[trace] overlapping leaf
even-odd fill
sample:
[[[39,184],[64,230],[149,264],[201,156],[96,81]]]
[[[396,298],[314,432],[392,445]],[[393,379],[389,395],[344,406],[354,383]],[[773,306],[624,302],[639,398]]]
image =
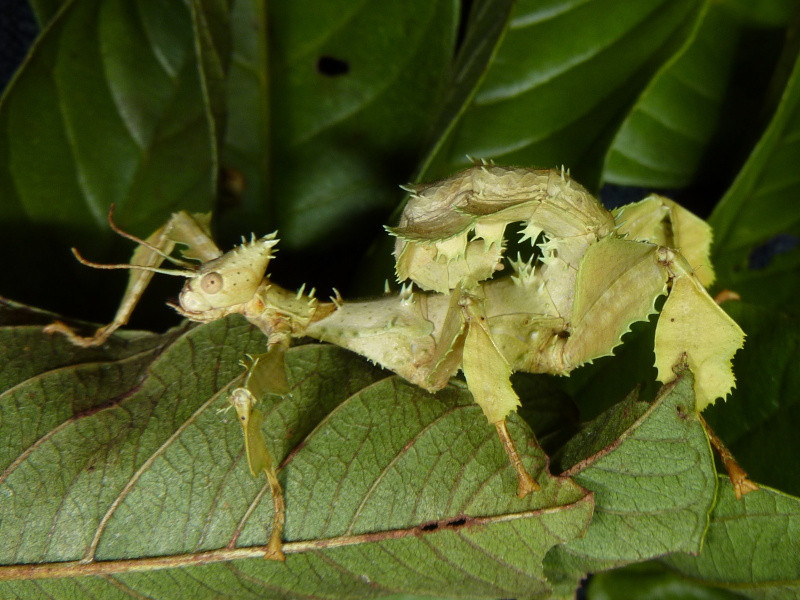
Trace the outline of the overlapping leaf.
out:
[[[588,584],[588,595],[593,600],[627,600],[634,597],[644,600],[652,599],[665,600],[684,600],[688,598],[695,600],[742,600],[744,596],[728,590],[709,587],[698,582],[689,580],[657,563],[649,563],[633,565],[622,569],[596,574]]]
[[[774,115],[746,164],[712,216],[716,239],[714,260],[721,284],[739,293],[745,302],[741,305],[731,303],[731,309],[742,322],[748,336],[745,348],[734,360],[739,386],[727,404],[710,408],[709,420],[756,477],[792,493],[800,491],[796,469],[787,469],[784,458],[796,455],[796,434],[792,427],[798,405],[792,366],[797,344],[796,296],[800,288],[798,269],[800,254],[796,247],[800,215],[796,198],[800,185],[794,163],[800,160],[800,65],[796,41],[787,47],[785,59],[785,86]]]
[[[595,514],[586,536],[553,549],[547,558],[546,567],[557,572],[576,572],[580,575],[676,552],[698,552],[701,548],[716,490],[716,481],[713,460],[704,432],[694,412],[693,378],[687,370],[678,381],[664,387],[653,404],[637,402],[633,397],[616,405],[591,423],[565,447],[563,462],[574,465],[567,471],[575,480],[595,493]]]
[[[234,200],[242,204],[242,211],[255,223],[262,223],[266,229],[272,219],[270,208],[271,203],[266,202],[270,171],[270,97],[268,65],[269,53],[267,42],[267,9],[265,3],[251,2],[234,2],[230,19],[233,45],[227,79],[227,100],[228,116],[226,125],[225,138],[221,152],[221,162],[223,166],[223,190],[227,200]],[[224,211],[218,216],[226,220],[231,216]],[[235,223],[230,227],[239,227],[242,223]]]
[[[514,496],[515,476],[494,433],[464,388],[452,387],[433,397],[333,346],[301,346],[289,352],[290,395],[265,400],[265,429],[275,458],[282,460],[287,509],[284,550],[289,556],[286,565],[266,563],[260,556],[269,533],[272,505],[264,496],[264,482],[249,476],[237,420],[218,415],[227,391],[242,372],[236,358],[263,347],[263,336],[238,318],[170,335],[132,355],[107,353],[104,360],[54,368],[45,362],[2,395],[4,451],[0,506],[4,564],[40,564],[42,575],[78,574],[88,565],[139,591],[159,575],[135,576],[128,571],[144,567],[173,567],[212,586],[220,585],[220,563],[245,586],[255,582],[304,594],[405,590],[432,594],[445,587],[463,595],[548,594],[540,560],[551,546],[583,534],[591,516],[591,494],[568,479],[541,475],[544,491],[521,501]],[[543,468],[547,460],[536,446],[519,444],[531,468]],[[0,329],[6,345],[18,343],[18,325]],[[39,334],[37,354],[49,345],[65,343]],[[337,578],[320,580],[311,575],[321,569],[337,571]],[[518,419],[510,431],[520,441],[528,435]],[[22,594],[27,584],[8,584],[8,593]],[[63,583],[43,583],[55,594]],[[162,573],[165,582],[173,578],[172,570]]]
[[[105,215],[110,204],[116,203],[120,219],[141,235],[152,231],[177,207],[207,211],[215,188],[215,151],[214,128],[206,91],[208,72],[201,68],[194,41],[199,35],[190,7],[180,2],[158,7],[148,2],[89,2],[69,2],[48,25],[3,97],[0,114],[2,176],[0,180],[3,218],[78,230],[105,231]]]
[[[171,2],[163,6],[151,2],[103,1],[66,2],[46,26],[0,100],[0,252],[11,257],[2,291],[5,296],[91,318],[85,300],[63,291],[87,287],[102,297],[111,294],[107,277],[93,277],[77,270],[67,248],[78,244],[96,260],[109,259],[111,231],[105,220],[110,204],[115,203],[117,219],[130,232],[148,236],[176,209],[209,211],[216,189],[216,133],[222,119],[219,92],[226,22],[219,18],[221,0],[198,3]],[[123,251],[114,260],[123,260]]]
[[[63,3],[63,0],[31,0],[29,3],[36,17],[40,27],[46,26],[48,22],[57,12],[59,8]]]
[[[322,3],[309,1],[269,4],[268,18],[272,24],[270,71],[272,139],[272,173],[270,189],[275,219],[287,249],[343,241],[330,239],[333,234],[351,233],[354,224],[377,226],[401,196],[396,186],[409,180],[438,108],[455,43],[458,4],[452,0],[418,0],[400,3],[339,1]],[[258,109],[257,102],[248,108]]]
[[[747,301],[795,312],[795,299],[800,288],[800,279],[796,275],[798,263],[797,238],[800,233],[800,210],[796,201],[800,188],[800,175],[795,167],[800,159],[800,57],[795,44],[786,55],[788,75],[779,104],[766,130],[733,184],[715,210],[710,220],[715,232],[714,262],[721,283],[737,291]]]
[[[800,357],[800,327],[796,320],[770,310],[742,303],[730,303],[731,313],[742,325],[748,337],[745,346],[735,358],[734,365],[738,383],[731,397],[724,403],[720,402],[706,410],[707,420],[724,439],[745,469],[760,481],[789,493],[800,495],[800,471],[792,467],[800,448],[796,427],[800,413],[800,383],[796,366]]]
[[[713,512],[703,551],[699,556],[675,555],[662,560],[665,565],[694,579],[714,586],[729,589],[754,599],[793,599],[800,593],[800,563],[796,560],[800,546],[800,500],[767,487],[736,501],[730,483],[720,479],[720,498]]]
[[[583,488],[566,477],[539,476],[544,489],[520,501],[514,495],[516,477],[493,432],[463,386],[453,385],[434,397],[334,346],[306,345],[289,351],[289,395],[264,399],[265,431],[273,455],[282,465],[281,478],[286,493],[285,566],[259,558],[268,539],[272,508],[264,481],[249,476],[237,421],[217,412],[241,373],[236,358],[263,347],[263,335],[236,317],[191,330],[118,342],[70,365],[55,359],[24,371],[12,366],[4,376],[17,383],[1,396],[4,440],[0,528],[5,541],[2,560],[6,565],[32,565],[0,568],[0,577],[42,577],[46,580],[3,584],[8,594],[21,595],[35,585],[58,597],[74,586],[114,585],[130,594],[171,595],[163,590],[187,576],[212,589],[238,589],[232,597],[248,597],[253,590],[290,590],[302,596],[359,596],[400,592],[492,597],[503,595],[548,597],[554,585],[569,589],[602,558],[597,536],[619,548],[608,536],[652,523],[655,528],[615,559],[616,565],[672,550],[697,548],[713,489],[706,476],[711,466],[705,439],[690,414],[691,382],[665,395],[651,408],[629,402],[621,420],[611,417],[573,442],[574,453],[591,455],[571,473],[583,482]],[[29,344],[37,355],[50,347],[65,348],[63,339],[44,337],[33,327],[22,328],[30,337],[19,340],[20,325],[0,328],[4,344],[16,353],[18,344]],[[535,445],[519,419],[511,421],[511,430],[531,470],[546,468],[548,461]],[[566,544],[558,555],[548,556],[548,572],[541,562],[552,545]],[[80,578],[70,585],[59,577],[104,574],[104,580]],[[593,518],[591,490],[601,501]],[[663,455],[665,445],[679,453]]]

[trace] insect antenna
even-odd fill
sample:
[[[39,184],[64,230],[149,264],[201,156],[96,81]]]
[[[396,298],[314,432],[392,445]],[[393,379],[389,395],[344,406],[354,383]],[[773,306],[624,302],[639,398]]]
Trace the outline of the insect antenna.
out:
[[[112,230],[122,237],[130,240],[151,250],[160,256],[174,264],[189,269],[197,268],[195,264],[167,254],[160,249],[146,241],[131,234],[123,230],[114,222],[113,217],[115,206],[113,202],[109,208],[107,219]]]
[[[154,267],[124,263],[116,264],[109,264],[97,263],[84,258],[74,246],[71,250],[73,254],[79,262],[87,266],[98,269],[129,269],[149,271],[169,275],[185,277],[191,277],[195,275],[195,271],[190,269],[185,270],[171,269],[165,269]]]

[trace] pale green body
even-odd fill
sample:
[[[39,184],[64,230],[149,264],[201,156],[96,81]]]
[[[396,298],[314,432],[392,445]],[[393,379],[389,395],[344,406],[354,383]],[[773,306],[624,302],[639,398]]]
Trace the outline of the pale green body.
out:
[[[431,391],[439,390],[462,365],[468,330],[482,320],[488,336],[476,350],[484,357],[497,352],[511,370],[565,375],[578,366],[611,353],[631,324],[653,314],[657,297],[666,294],[677,278],[690,282],[677,300],[670,295],[664,310],[682,303],[681,319],[659,324],[655,351],[661,381],[672,379],[672,367],[684,357],[697,371],[698,410],[728,393],[734,383],[729,361],[744,339],[740,329],[709,297],[703,286],[714,278],[708,255],[711,232],[707,225],[668,199],[654,196],[611,214],[584,189],[557,171],[540,171],[483,165],[472,168],[442,182],[419,188],[406,207],[398,227],[389,230],[398,238],[395,252],[399,279],[409,279],[425,291],[359,303],[345,303],[329,316],[310,325],[305,334],[351,349]],[[523,238],[539,245],[540,258],[529,261],[504,261],[505,238],[510,223],[517,223]],[[498,392],[486,399],[476,398],[492,423],[502,419],[517,406],[516,395]],[[705,348],[695,347],[696,332],[711,329]],[[499,377],[493,376],[497,389],[504,389]]]
[[[179,312],[195,321],[208,322],[238,312],[267,334],[272,366],[293,337],[308,336],[350,349],[431,392],[440,389],[461,369],[474,398],[498,432],[520,479],[520,495],[538,488],[521,463],[505,427],[505,417],[520,404],[508,378],[515,371],[566,375],[580,365],[611,353],[631,324],[653,314],[658,296],[669,293],[657,326],[655,348],[659,380],[670,381],[675,364],[686,363],[695,373],[697,410],[726,395],[734,385],[730,359],[743,342],[742,332],[704,290],[714,277],[708,256],[712,232],[707,224],[668,199],[654,196],[612,213],[561,171],[511,168],[480,164],[442,181],[414,189],[397,227],[388,230],[397,238],[395,253],[398,280],[410,282],[399,293],[363,302],[318,302],[312,295],[282,289],[264,276],[276,241],[274,234],[248,242],[222,255],[196,218],[181,212],[148,240],[154,247],[139,247],[133,263],[151,269],[163,260],[156,252],[190,240],[190,252],[183,255],[202,261],[197,269],[178,273],[189,278],[181,294]],[[125,321],[151,274],[137,270],[115,321],[91,338],[79,338],[62,325],[52,326],[83,345],[100,343]],[[538,246],[538,253],[526,262],[506,258],[506,237],[513,234]],[[244,423],[251,422],[252,402],[237,401]],[[249,455],[260,455],[250,445],[263,445],[245,426]]]

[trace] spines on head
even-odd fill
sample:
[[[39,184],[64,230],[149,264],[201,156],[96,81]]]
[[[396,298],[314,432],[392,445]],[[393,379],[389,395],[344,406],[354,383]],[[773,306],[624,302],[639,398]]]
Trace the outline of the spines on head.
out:
[[[195,274],[186,282],[180,295],[180,307],[190,315],[197,315],[207,311],[235,306],[251,300],[265,277],[267,267],[275,252],[274,247],[278,242],[276,235],[277,231],[258,239],[254,237],[216,259],[203,263]]]

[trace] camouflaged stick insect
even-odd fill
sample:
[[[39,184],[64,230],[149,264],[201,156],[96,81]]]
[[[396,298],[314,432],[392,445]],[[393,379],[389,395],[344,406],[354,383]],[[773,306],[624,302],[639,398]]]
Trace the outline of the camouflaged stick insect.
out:
[[[644,320],[654,311],[657,297],[669,293],[656,331],[655,350],[659,379],[666,383],[674,378],[673,367],[685,361],[694,372],[697,412],[732,389],[731,357],[743,343],[742,331],[709,297],[704,286],[714,280],[708,257],[710,230],[704,222],[669,200],[655,196],[611,213],[562,171],[509,168],[483,164],[433,184],[417,187],[392,234],[397,237],[395,252],[398,280],[411,280],[398,294],[366,302],[322,303],[300,291],[296,293],[280,288],[264,276],[275,242],[274,234],[243,245],[192,270],[176,273],[188,277],[176,309],[190,320],[209,322],[235,312],[243,315],[267,334],[269,348],[285,348],[292,337],[306,335],[353,350],[427,390],[439,391],[460,368],[474,397],[495,428],[517,474],[520,497],[539,488],[522,463],[506,427],[505,417],[520,404],[508,378],[513,371],[567,375],[580,365],[610,353],[633,322]],[[522,238],[539,247],[538,258],[505,260],[505,228],[513,223],[521,224]],[[751,484],[742,472],[734,482],[738,493],[745,493]],[[508,276],[494,277],[510,265]],[[412,283],[424,291],[413,294]],[[246,278],[240,271],[249,264]]]
[[[431,392],[440,389],[459,368],[463,371],[469,388],[490,423],[494,424],[518,476],[518,496],[539,488],[519,458],[505,425],[505,417],[520,404],[507,378],[515,371],[566,375],[580,365],[610,354],[633,322],[644,320],[654,311],[658,297],[669,292],[657,330],[655,348],[659,379],[666,384],[674,378],[673,366],[686,361],[697,377],[695,388],[698,412],[734,387],[730,359],[743,342],[742,332],[708,295],[704,286],[714,280],[708,257],[711,235],[709,225],[668,199],[654,196],[610,214],[584,189],[561,172],[506,168],[484,163],[435,184],[415,187],[398,226],[388,230],[397,237],[395,252],[398,280],[409,280],[426,292],[412,295],[410,286],[402,289],[398,299],[343,304],[334,314],[310,325],[307,333],[365,355]],[[512,273],[503,277],[506,227],[519,222],[523,239],[539,246],[539,259],[507,261]],[[752,486],[741,470],[734,478],[738,495]]]
[[[397,227],[389,230],[398,238],[395,249],[398,278],[412,280],[423,289],[459,297],[463,312],[461,335],[466,330],[462,362],[467,383],[490,422],[494,423],[517,468],[511,443],[503,433],[505,415],[516,409],[519,401],[507,381],[506,372],[519,371],[566,374],[582,364],[611,353],[631,324],[653,314],[658,296],[668,293],[656,331],[655,350],[659,381],[666,383],[674,378],[673,367],[684,362],[694,371],[697,414],[719,397],[725,397],[734,385],[730,359],[745,339],[738,325],[713,301],[704,288],[715,279],[709,259],[711,231],[707,224],[669,199],[654,195],[611,213],[563,172],[500,167],[484,163],[437,183],[416,187]],[[521,224],[521,238],[539,246],[540,259],[510,261],[511,277],[492,278],[503,267],[504,233],[511,222]],[[756,488],[701,418],[728,470],[738,497]],[[525,475],[518,469],[520,495],[524,495]]]

